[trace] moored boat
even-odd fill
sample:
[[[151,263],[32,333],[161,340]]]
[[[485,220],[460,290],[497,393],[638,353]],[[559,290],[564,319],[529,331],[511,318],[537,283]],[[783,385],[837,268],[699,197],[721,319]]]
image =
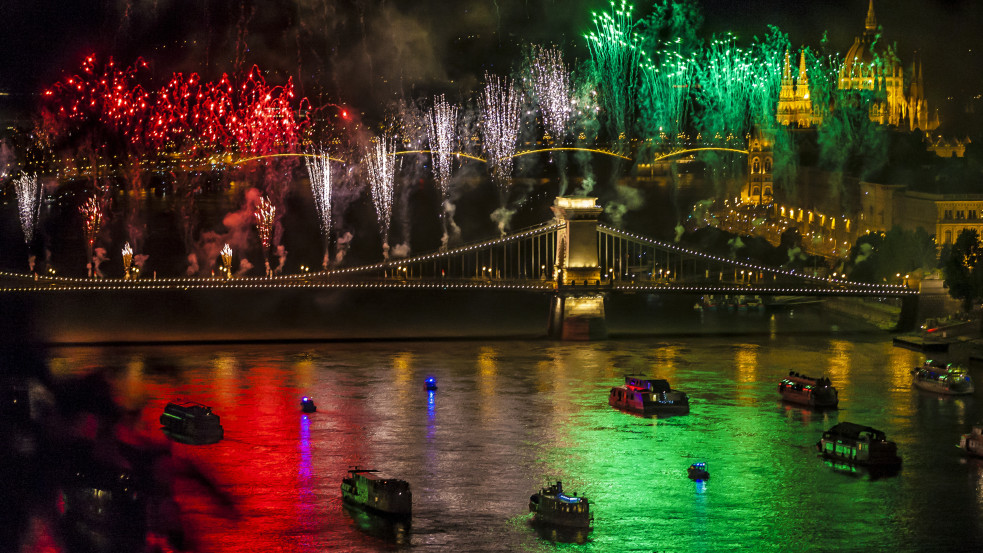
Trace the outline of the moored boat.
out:
[[[913,383],[916,387],[928,391],[943,394],[957,395],[972,394],[974,390],[974,386],[970,376],[965,368],[952,364],[945,364],[928,359],[925,364],[912,370],[913,378]]]
[[[822,455],[828,458],[865,466],[895,466],[900,465],[901,459],[897,454],[897,448],[895,443],[887,440],[884,433],[871,427],[848,422],[842,422],[825,431],[816,446]]]
[[[188,401],[189,402],[171,402],[166,405],[164,411],[159,420],[163,427],[164,433],[170,438],[176,441],[196,445],[204,445],[216,443],[224,438],[224,430],[220,423],[220,417],[212,412],[211,408],[202,404]]]
[[[685,414],[689,412],[689,403],[687,395],[683,392],[671,388],[667,380],[661,379],[648,379],[642,376],[632,375],[625,375],[625,385],[613,387],[609,395],[609,405],[624,411],[642,415],[669,414]]]
[[[348,470],[348,475],[343,479],[341,484],[342,498],[344,502],[376,513],[394,517],[409,518],[412,513],[412,496],[409,483],[405,481],[387,476],[376,470],[355,467]]]
[[[974,426],[969,434],[962,434],[958,447],[970,454],[983,457],[983,426]]]
[[[778,390],[783,400],[818,408],[835,408],[838,403],[838,392],[831,384],[830,380],[826,377],[814,378],[790,371],[787,377],[778,384]]]
[[[529,509],[533,513],[535,522],[568,527],[590,529],[593,521],[593,516],[590,511],[590,501],[585,497],[578,497],[576,493],[571,496],[564,494],[561,480],[551,484],[530,496]]]

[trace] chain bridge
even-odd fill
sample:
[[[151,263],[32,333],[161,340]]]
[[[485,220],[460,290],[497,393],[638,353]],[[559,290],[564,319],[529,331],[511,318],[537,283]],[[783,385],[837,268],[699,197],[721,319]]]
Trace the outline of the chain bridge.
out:
[[[553,220],[491,240],[467,244],[437,252],[371,264],[307,273],[266,277],[222,278],[98,279],[2,274],[2,292],[56,292],[60,290],[158,290],[316,288],[355,289],[499,289],[551,295],[550,334],[563,339],[589,339],[605,337],[604,297],[613,294],[684,294],[698,296],[856,296],[903,298],[903,314],[917,307],[918,292],[901,285],[875,285],[763,266],[746,261],[723,258],[606,226],[598,221],[603,209],[590,197],[557,197],[553,206]]]

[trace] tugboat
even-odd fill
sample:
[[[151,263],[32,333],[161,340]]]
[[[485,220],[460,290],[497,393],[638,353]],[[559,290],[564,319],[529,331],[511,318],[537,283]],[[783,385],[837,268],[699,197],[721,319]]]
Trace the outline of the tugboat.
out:
[[[617,409],[645,416],[659,414],[685,414],[689,412],[689,404],[687,395],[683,392],[671,389],[667,380],[661,379],[647,379],[643,376],[631,375],[626,375],[624,385],[611,388],[609,396],[609,404]]]
[[[224,430],[220,423],[220,417],[212,412],[210,407],[194,402],[169,402],[159,420],[163,427],[164,434],[173,440],[183,443],[195,445],[204,445],[216,443],[224,438]]]
[[[698,482],[708,480],[710,476],[705,462],[699,462],[691,465],[687,470],[689,478]]]
[[[592,529],[593,516],[590,512],[590,503],[587,497],[569,496],[563,492],[561,480],[542,488],[537,494],[530,495],[529,508],[534,517],[534,522],[573,528]]]
[[[343,502],[350,505],[378,514],[398,518],[410,518],[412,513],[412,497],[409,482],[384,475],[377,470],[367,469],[361,469],[356,466],[348,471],[348,475],[342,481],[341,488]]]
[[[972,394],[974,390],[974,386],[966,369],[953,364],[944,364],[928,359],[923,366],[914,368],[912,372],[914,385],[920,389],[941,394],[959,395]]]
[[[801,404],[816,408],[836,408],[838,403],[838,394],[836,389],[832,387],[829,379],[825,377],[813,378],[790,371],[787,377],[779,383],[778,390],[783,400]]]
[[[864,466],[879,467],[896,467],[901,465],[901,459],[897,454],[897,448],[895,443],[887,440],[884,433],[871,427],[864,426],[848,422],[842,422],[825,431],[816,446],[819,452],[826,458]]]
[[[960,439],[959,445],[958,447],[970,454],[983,457],[983,426],[974,426],[969,434],[963,434]]]

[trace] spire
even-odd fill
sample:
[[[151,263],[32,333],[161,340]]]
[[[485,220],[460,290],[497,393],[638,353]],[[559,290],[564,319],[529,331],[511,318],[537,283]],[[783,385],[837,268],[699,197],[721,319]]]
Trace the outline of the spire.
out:
[[[803,49],[800,55],[800,59],[798,81],[799,85],[807,84],[808,80],[806,68],[805,50]]]
[[[783,79],[791,79],[790,58],[790,54],[788,49],[786,49],[784,62],[783,69]]]
[[[873,0],[869,0],[869,7],[865,23],[865,27],[867,31],[875,31],[877,27],[876,17],[875,16],[874,9]]]

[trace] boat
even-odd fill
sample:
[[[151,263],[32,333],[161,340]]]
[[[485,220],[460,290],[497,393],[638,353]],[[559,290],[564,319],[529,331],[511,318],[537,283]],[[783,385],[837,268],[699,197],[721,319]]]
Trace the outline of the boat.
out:
[[[871,427],[848,422],[841,422],[823,433],[816,447],[823,456],[831,459],[864,466],[899,466],[902,460],[897,454],[897,448],[895,443],[887,440],[884,433]]]
[[[409,518],[412,513],[412,496],[409,483],[383,474],[377,470],[355,467],[348,470],[348,474],[342,481],[341,488],[343,502],[381,515],[403,518]]]
[[[216,443],[224,438],[224,430],[220,423],[220,417],[212,412],[211,408],[202,404],[188,401],[189,402],[168,402],[159,420],[162,425],[165,435],[178,442],[196,445],[204,445]]]
[[[667,380],[661,379],[648,379],[642,376],[634,375],[625,375],[625,385],[613,387],[609,395],[609,405],[624,411],[642,415],[669,414],[685,414],[689,412],[689,403],[687,395],[683,392],[671,389]]]
[[[578,497],[576,493],[571,496],[564,494],[561,480],[553,484],[549,484],[538,492],[530,496],[529,508],[533,515],[534,522],[567,527],[588,529],[592,528],[593,516],[590,511],[590,501],[585,497]]]
[[[814,378],[791,371],[778,385],[778,391],[783,400],[818,408],[836,408],[838,403],[838,392],[827,377]]]
[[[983,457],[983,426],[974,426],[970,433],[961,435],[958,447],[971,454]]]
[[[430,376],[425,379],[425,390],[430,391],[437,391],[437,385],[435,377]]]
[[[312,398],[305,396],[301,400],[301,409],[303,413],[313,413],[317,411],[316,405]]]
[[[710,475],[705,462],[699,462],[697,463],[693,463],[687,470],[689,478],[696,481],[704,481],[709,479]]]
[[[946,364],[928,359],[923,366],[914,368],[912,372],[914,385],[920,389],[941,394],[950,394],[955,395],[972,394],[975,389],[968,371],[964,368],[950,363]]]

